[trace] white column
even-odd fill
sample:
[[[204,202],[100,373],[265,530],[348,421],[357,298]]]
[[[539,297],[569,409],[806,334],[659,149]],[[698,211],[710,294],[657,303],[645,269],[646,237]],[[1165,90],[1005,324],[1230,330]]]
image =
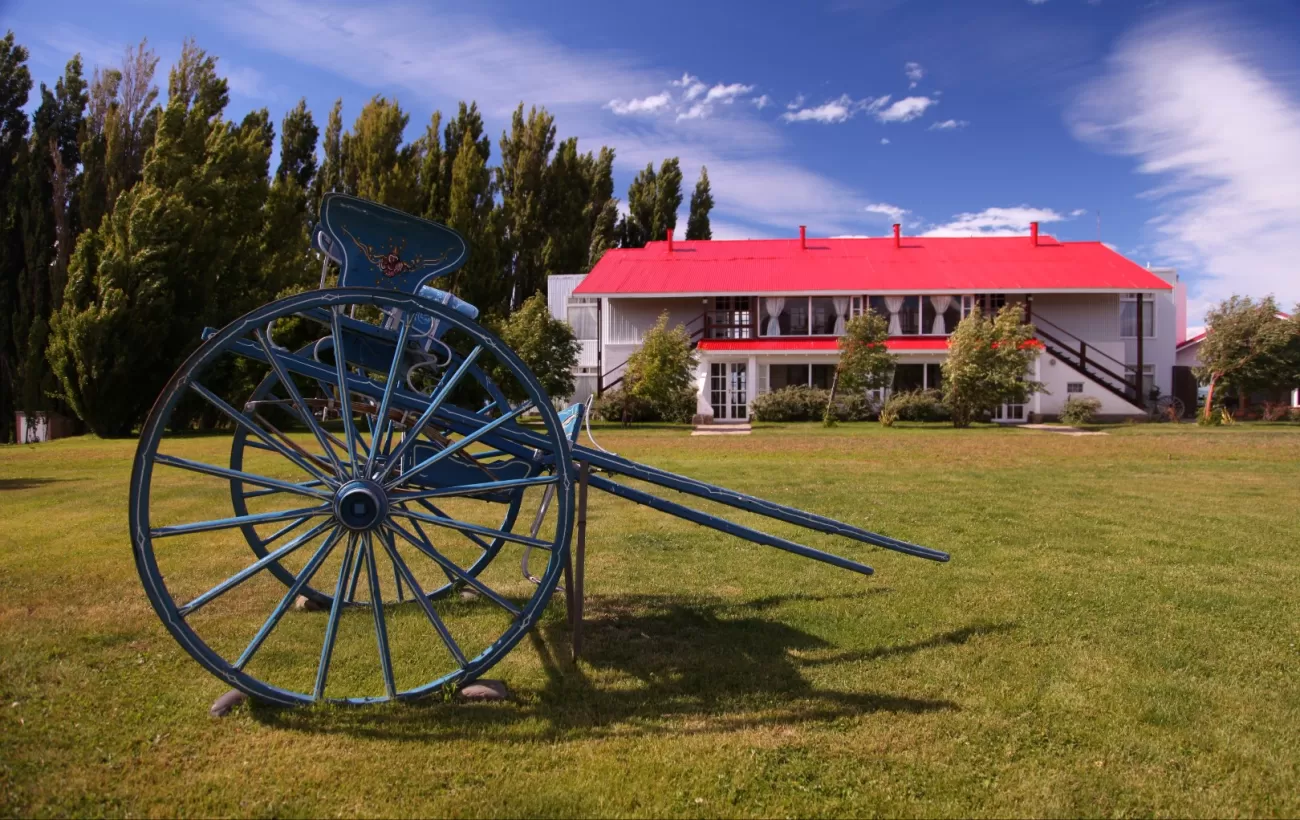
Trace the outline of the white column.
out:
[[[752,421],[752,412],[749,408],[756,394],[758,369],[757,358],[754,356],[750,356],[747,363],[746,382],[746,421]]]

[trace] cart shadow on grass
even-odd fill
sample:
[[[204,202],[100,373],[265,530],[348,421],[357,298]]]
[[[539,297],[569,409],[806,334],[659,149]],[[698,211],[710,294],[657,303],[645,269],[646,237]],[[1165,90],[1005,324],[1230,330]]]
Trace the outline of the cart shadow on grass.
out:
[[[616,735],[718,733],[832,721],[876,713],[919,713],[960,710],[954,701],[878,691],[841,691],[816,687],[804,671],[836,664],[869,663],[928,650],[945,651],[976,637],[1014,630],[1016,624],[978,622],[913,642],[870,649],[843,651],[824,639],[782,621],[762,616],[764,611],[789,603],[852,599],[888,592],[884,588],[835,596],[792,594],[742,602],[672,595],[593,596],[589,600],[581,663],[571,663],[570,629],[562,617],[550,617],[529,635],[547,678],[541,689],[517,691],[515,702],[492,706],[432,700],[378,710],[330,706],[288,710],[254,703],[251,717],[268,727],[374,738],[421,741],[469,738],[546,742]]]

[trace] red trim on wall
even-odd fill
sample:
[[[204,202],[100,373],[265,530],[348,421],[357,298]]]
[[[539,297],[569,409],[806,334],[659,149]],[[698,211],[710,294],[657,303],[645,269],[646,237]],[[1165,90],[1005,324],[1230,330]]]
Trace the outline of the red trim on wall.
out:
[[[805,338],[781,337],[743,340],[703,340],[699,342],[699,349],[709,351],[838,351],[838,340],[833,337],[817,337]],[[887,347],[891,350],[946,350],[948,345],[947,337],[893,337],[887,340]]]

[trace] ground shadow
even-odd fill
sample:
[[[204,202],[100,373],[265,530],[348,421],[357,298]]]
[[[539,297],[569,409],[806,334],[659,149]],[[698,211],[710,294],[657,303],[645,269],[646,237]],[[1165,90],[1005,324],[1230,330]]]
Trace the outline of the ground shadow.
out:
[[[867,662],[922,651],[955,647],[975,636],[1011,630],[1014,624],[973,624],[911,643],[856,652],[836,652],[835,646],[814,635],[760,613],[790,601],[824,600],[804,593],[740,603],[673,596],[638,595],[589,597],[581,663],[573,665],[568,625],[555,618],[513,650],[537,652],[548,679],[544,687],[503,708],[426,701],[406,707],[353,709],[323,708],[293,710],[254,704],[252,714],[260,723],[285,729],[398,739],[422,740],[482,737],[496,733],[515,742],[544,742],[612,735],[732,731],[765,726],[785,726],[879,712],[916,713],[960,708],[953,701],[910,696],[906,693],[818,689],[800,670],[835,663]],[[865,597],[885,589],[836,597]],[[627,676],[638,682],[628,687]]]
[[[47,484],[71,481],[75,479],[57,478],[10,478],[6,479],[0,479],[0,491],[11,490],[20,490],[43,486]]]

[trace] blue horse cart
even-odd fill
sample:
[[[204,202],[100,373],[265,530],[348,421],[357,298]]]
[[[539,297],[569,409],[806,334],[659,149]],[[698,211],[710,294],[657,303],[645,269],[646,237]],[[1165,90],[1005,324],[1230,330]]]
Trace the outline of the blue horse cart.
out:
[[[139,576],[158,615],[180,645],[207,670],[249,696],[278,704],[406,700],[461,687],[498,663],[535,623],[563,578],[575,631],[581,623],[586,494],[593,488],[727,534],[867,575],[871,567],[705,513],[614,479],[619,476],[812,530],[935,561],[947,561],[946,554],[578,445],[581,405],[559,412],[522,359],[479,323],[475,307],[427,284],[464,266],[469,251],[463,237],[445,227],[349,195],[326,195],[313,243],[324,258],[321,288],[264,305],[205,337],[166,385],[143,427],[130,484],[130,529]],[[193,420],[205,416],[225,433],[194,436]],[[337,287],[323,287],[331,263],[338,268]],[[574,528],[578,530],[576,562],[569,555]]]

